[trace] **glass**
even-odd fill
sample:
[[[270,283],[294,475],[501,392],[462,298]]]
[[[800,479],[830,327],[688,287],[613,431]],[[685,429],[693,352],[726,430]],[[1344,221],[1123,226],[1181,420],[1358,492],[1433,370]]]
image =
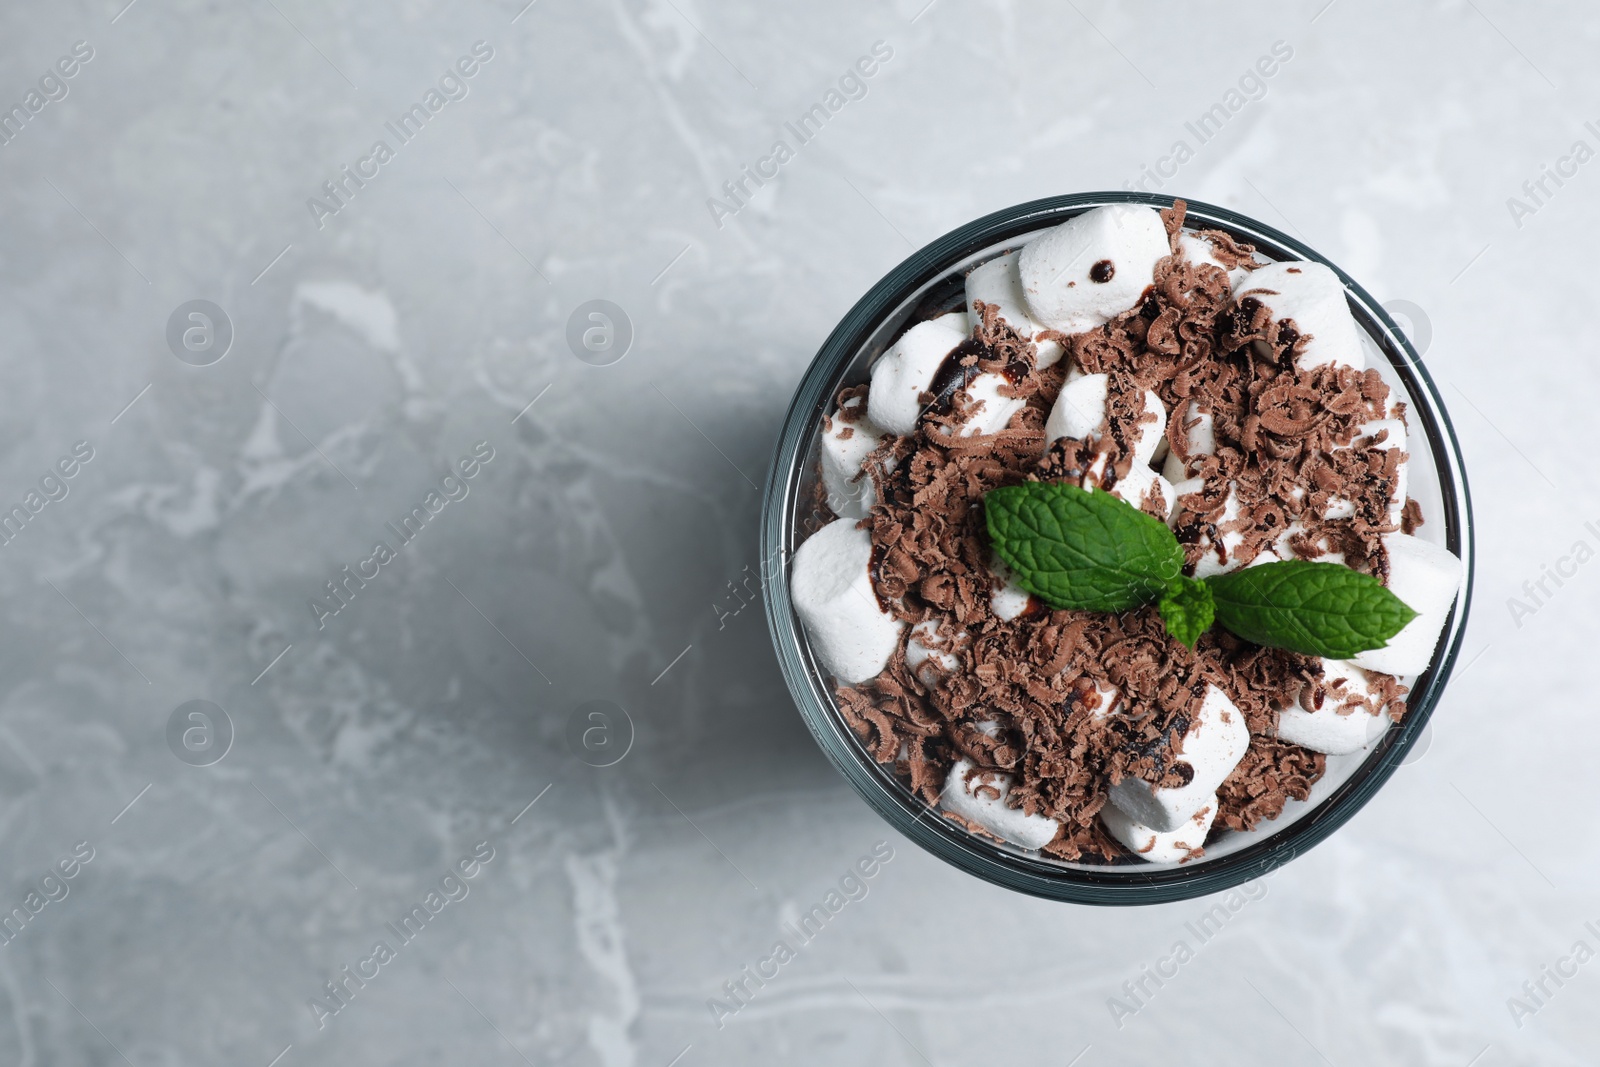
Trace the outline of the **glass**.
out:
[[[1189,200],[1186,229],[1222,229],[1270,259],[1320,261],[1339,274],[1367,348],[1368,365],[1379,367],[1397,397],[1409,405],[1409,493],[1419,501],[1426,522],[1416,535],[1447,547],[1465,563],[1465,579],[1428,671],[1415,679],[1405,720],[1360,753],[1327,757],[1327,771],[1306,801],[1290,801],[1283,814],[1247,833],[1229,832],[1207,845],[1203,858],[1179,865],[1068,862],[974,835],[938,815],[860,745],[836,708],[830,679],[814,659],[789,597],[789,564],[813,505],[822,418],[840,388],[867,381],[870,366],[925,300],[954,309],[964,301],[964,276],[973,266],[1018,247],[1033,234],[1096,206],[1132,203],[1166,208],[1172,198],[1140,193],[1094,193],[1044,199],[996,212],[933,241],[893,269],[850,310],[822,346],[796,391],[784,422],[763,501],[761,540],[768,623],[788,688],[818,744],[859,793],[896,829],[932,854],[994,884],[1038,896],[1086,904],[1123,905],[1169,902],[1213,893],[1259,877],[1315,846],[1354,815],[1386,782],[1416,743],[1440,699],[1462,642],[1472,587],[1474,557],[1470,500],[1460,450],[1441,398],[1408,338],[1378,302],[1328,259],[1278,230],[1226,209]]]

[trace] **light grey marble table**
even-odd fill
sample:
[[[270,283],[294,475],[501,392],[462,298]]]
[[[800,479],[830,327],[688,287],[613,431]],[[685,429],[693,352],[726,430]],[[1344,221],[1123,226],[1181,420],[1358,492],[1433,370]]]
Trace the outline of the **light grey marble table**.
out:
[[[1600,836],[1594,816],[1596,483],[1593,235],[1600,224],[1599,12],[1583,4],[1345,0],[1231,5],[1068,3],[745,4],[680,0],[437,0],[327,5],[304,0],[19,0],[0,11],[0,165],[0,503],[13,517],[0,549],[0,891],[15,917],[0,952],[0,1064],[43,1065],[716,1064],[1594,1064],[1600,970],[1575,943],[1600,950]],[[1136,183],[1257,215],[1322,249],[1402,313],[1449,402],[1473,472],[1481,548],[1474,622],[1428,747],[1344,830],[1243,897],[1203,942],[1190,929],[1215,901],[1109,912],[1009,895],[943,866],[888,830],[818,755],[780,681],[759,606],[730,610],[756,562],[756,511],[778,419],[818,343],[863,290],[915,247],[984,212],[1040,196]],[[711,1004],[875,847],[891,857],[849,905],[733,1013]],[[581,342],[592,300],[612,301],[615,333]]]

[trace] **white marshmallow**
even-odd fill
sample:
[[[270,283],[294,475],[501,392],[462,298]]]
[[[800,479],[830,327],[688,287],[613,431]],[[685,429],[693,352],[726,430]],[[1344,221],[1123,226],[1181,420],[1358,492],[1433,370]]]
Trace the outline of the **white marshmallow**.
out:
[[[930,619],[913,626],[906,647],[906,665],[924,685],[934,687],[942,675],[955,671],[960,665],[960,658],[948,647],[934,648],[924,643],[924,639],[935,641],[938,629],[938,620]],[[958,643],[966,638],[965,632],[956,634],[952,643]]]
[[[1143,502],[1153,486],[1159,490],[1161,503],[1158,518],[1170,524],[1176,505],[1177,495],[1173,486],[1166,478],[1154,472],[1151,468],[1136,463],[1125,478],[1119,480],[1108,492],[1136,508],[1143,509]]]
[[[1404,423],[1396,418],[1367,421],[1360,428],[1359,435],[1349,447],[1359,447],[1406,451],[1406,429]],[[1391,489],[1387,512],[1389,525],[1398,525],[1407,497],[1407,460],[1402,459],[1397,469],[1397,474]],[[1347,499],[1335,498],[1329,501],[1324,517],[1330,519],[1351,518],[1355,512],[1354,503]],[[1385,434],[1384,441],[1374,445],[1368,440],[1381,433]]]
[[[968,337],[965,311],[946,315],[915,325],[884,352],[872,369],[868,399],[868,415],[873,422],[887,432],[902,436],[913,434],[923,410],[919,397],[928,390],[946,356]]]
[[[1028,313],[1018,269],[1019,252],[1011,252],[980,265],[968,274],[966,281],[966,306],[972,323],[976,324],[982,319],[975,305],[980,302],[997,306],[1000,318],[1006,322],[1021,336],[1034,341],[1036,348],[1036,365],[1041,368],[1049,367],[1061,358],[1063,351],[1061,343],[1053,339],[1041,341],[1036,336],[1045,329]]]
[[[1241,558],[1239,548],[1243,541],[1243,534],[1233,529],[1224,529],[1215,540],[1207,534],[1202,534],[1198,542],[1205,547],[1205,551],[1195,564],[1194,577],[1203,578],[1231,572],[1249,563],[1251,559]],[[1222,527],[1232,523],[1240,517],[1240,508],[1236,489],[1230,485],[1220,516],[1215,520],[1215,526]]]
[[[1206,485],[1203,477],[1197,476],[1180,480],[1172,483],[1174,491],[1179,497],[1202,491]]]
[[[1350,312],[1342,282],[1330,268],[1320,263],[1304,262],[1279,262],[1265,265],[1239,280],[1234,289],[1235,300],[1254,298],[1269,309],[1274,320],[1293,319],[1299,334],[1312,337],[1295,363],[1304,372],[1329,363],[1348,365],[1359,370],[1365,367],[1365,356],[1359,338],[1359,331]]]
[[[1374,438],[1381,432],[1385,435],[1384,440],[1375,444],[1368,442],[1369,447],[1405,450],[1407,445],[1407,430],[1403,420],[1396,418],[1370,420],[1360,426],[1358,436],[1352,444],[1363,443],[1363,439]]]
[[[1431,664],[1437,642],[1463,579],[1463,567],[1460,560],[1448,550],[1404,533],[1391,533],[1382,537],[1389,556],[1388,589],[1419,614],[1383,648],[1360,653],[1350,661],[1365,669],[1398,676],[1419,674]]]
[[[1240,279],[1249,275],[1250,271],[1242,266],[1231,269],[1227,268],[1215,254],[1215,246],[1211,240],[1185,230],[1179,233],[1179,251],[1186,260],[1196,265],[1212,265],[1227,272],[1230,287],[1237,286]]]
[[[1138,778],[1126,778],[1109,788],[1109,800],[1133,820],[1163,834],[1180,828],[1208,802],[1249,749],[1250,735],[1244,716],[1222,690],[1208,685],[1197,716],[1181,739],[1173,738],[1173,760],[1189,765],[1193,776],[1185,786],[1160,788]]]
[[[1105,423],[1109,389],[1109,375],[1101,373],[1084,376],[1064,386],[1051,410],[1045,425],[1046,446],[1063,437],[1085,440],[1097,440]],[[1137,437],[1130,444],[1136,466],[1147,466],[1165,432],[1167,414],[1159,398],[1153,391],[1146,390],[1144,411],[1155,416],[1154,420],[1140,423],[1135,430]]]
[[[1009,622],[1021,616],[1028,610],[1032,595],[1018,583],[1013,572],[997,559],[991,561],[991,571],[1003,582],[991,593],[991,607],[994,613],[1000,620]]]
[[[1210,265],[1224,270],[1228,270],[1215,255],[1213,244],[1208,240],[1188,231],[1182,231],[1179,235],[1179,250],[1185,260],[1196,265]]]
[[[1098,326],[1135,306],[1152,283],[1155,265],[1172,252],[1164,225],[1156,209],[1135,205],[1112,205],[1089,210],[1037,236],[1022,249],[1018,265],[1024,296],[1033,318],[1045,326],[1070,334]],[[1107,269],[1100,264],[1110,265],[1111,277],[1100,283],[1091,276]]]
[[[1028,815],[1019,809],[1006,806],[1012,782],[1011,776],[997,772],[978,773],[969,783],[966,775],[973,770],[970,761],[957,760],[952,768],[942,796],[943,805],[948,810],[987,829],[996,836],[1026,849],[1038,849],[1049,843],[1056,835],[1060,823],[1043,815]],[[998,790],[998,796],[987,796],[987,789]],[[975,788],[985,788],[984,796],[974,792]]]
[[[1301,554],[1292,547],[1291,540],[1307,533],[1307,524],[1301,519],[1297,518],[1289,524],[1273,543],[1271,550],[1277,558],[1285,560],[1305,559],[1315,562],[1346,564],[1344,553],[1333,550],[1327,536],[1323,535],[1317,542],[1323,550],[1321,554]]]
[[[1384,733],[1391,721],[1381,707],[1372,707],[1377,703],[1368,674],[1347,661],[1323,660],[1323,682],[1328,688],[1321,707],[1309,712],[1297,705],[1279,713],[1276,732],[1279,739],[1323,753],[1336,755],[1352,753],[1365,748]]]
[[[1102,720],[1112,715],[1122,713],[1122,697],[1119,690],[1100,681],[1095,681],[1094,685],[1096,697],[1098,702],[1091,712],[1091,717],[1096,720]]]
[[[1208,412],[1201,412],[1196,402],[1191,400],[1184,406],[1180,425],[1187,428],[1188,453],[1190,458],[1215,454],[1214,417]],[[1184,462],[1178,459],[1176,452],[1170,452],[1165,461],[1162,472],[1168,481],[1175,483],[1186,480],[1189,476]]]
[[[811,640],[812,647],[822,666],[847,683],[858,683],[874,677],[884,669],[895,650],[904,624],[879,605],[870,576],[872,545],[868,532],[858,528],[854,519],[840,519],[820,529],[797,548],[792,561],[791,595],[797,612]]]
[[[1168,524],[1175,527],[1180,513],[1179,501],[1186,495],[1203,491],[1205,482],[1200,476],[1171,483],[1173,505],[1168,518]]]
[[[865,416],[853,423],[845,422],[836,411],[821,439],[821,475],[829,506],[838,517],[859,519],[865,516],[876,501],[876,487],[870,475],[862,474],[862,469],[868,454],[882,443],[887,435]],[[859,397],[854,397],[841,406],[841,410],[858,408],[864,401]]]
[[[1026,400],[1001,395],[1000,389],[1009,385],[1009,380],[1002,374],[988,372],[977,375],[964,389],[971,400],[982,402],[982,406],[959,426],[958,436],[990,435],[1006,428],[1012,417],[1026,405]]]
[[[1192,853],[1202,847],[1216,815],[1218,805],[1215,795],[1187,821],[1175,830],[1160,833],[1134,820],[1114,805],[1109,803],[1101,809],[1100,817],[1108,832],[1140,859],[1152,863],[1180,863],[1189,859]]]

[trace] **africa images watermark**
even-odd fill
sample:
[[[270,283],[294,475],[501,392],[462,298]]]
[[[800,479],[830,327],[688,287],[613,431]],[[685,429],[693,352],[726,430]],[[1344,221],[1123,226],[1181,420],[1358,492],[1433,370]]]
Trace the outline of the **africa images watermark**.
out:
[[[1507,999],[1507,1008],[1516,1027],[1521,1030],[1527,1020],[1538,1014],[1570,980],[1577,976],[1580,968],[1596,955],[1595,949],[1581,937],[1572,946],[1568,953],[1541,967],[1538,976],[1522,983],[1522,997],[1512,996]],[[1600,943],[1600,926],[1591,920],[1584,923],[1584,929]],[[1553,982],[1555,989],[1549,988]]]
[[[1179,938],[1169,952],[1141,969],[1139,975],[1123,983],[1121,996],[1107,997],[1106,1006],[1119,1030],[1133,1017],[1149,1005],[1161,988],[1178,976],[1182,967],[1190,962],[1249,904],[1264,899],[1268,888],[1264,881],[1294,857],[1292,853],[1266,861],[1262,874],[1255,879],[1226,893],[1195,920],[1184,923],[1184,929],[1194,939]]]
[[[319,231],[325,227],[327,219],[343,210],[370,181],[378,177],[382,168],[396,157],[398,150],[419,135],[431,118],[444,110],[448,103],[465,99],[470,91],[469,83],[495,55],[494,48],[481,39],[472,45],[469,55],[463,55],[424,94],[395,120],[385,122],[384,127],[395,140],[395,147],[385,139],[376,140],[366,155],[358,159],[353,168],[347,164],[341,167],[338,176],[322,184],[323,198],[307,198],[306,205]]]
[[[451,904],[464,900],[470,893],[469,884],[497,854],[489,841],[483,841],[439,879],[437,889],[432,889],[398,919],[385,924],[386,935],[375,942],[369,954],[357,960],[354,965],[345,965],[325,984],[321,996],[306,999],[319,1030],[326,1027],[328,1019],[346,1009],[358,993],[382,973],[382,969],[398,958],[399,953],[422,933],[426,926]]]
[[[57,861],[56,865],[40,878],[37,886],[26,893],[21,902],[0,918],[0,947],[7,945],[21,934],[30,923],[34,922],[49,904],[63,901],[70,892],[69,884],[95,856],[95,850],[86,840],[74,844],[71,854]]]
[[[64,500],[70,493],[70,482],[95,455],[94,448],[86,441],[78,441],[72,447],[70,453],[59,458],[53,467],[38,479],[38,489],[29,488],[23,495],[20,503],[0,512],[0,546],[9,545],[35,516],[41,513],[48,504]]]
[[[1557,158],[1553,165],[1541,163],[1539,174],[1523,183],[1520,190],[1522,196],[1507,197],[1506,205],[1512,221],[1517,229],[1523,228],[1525,219],[1538,213],[1568,181],[1576,178],[1581,167],[1596,156],[1596,150],[1588,140],[1580,138],[1571,145],[1567,153]],[[1584,123],[1584,130],[1600,144],[1600,127],[1592,120]]]
[[[59,57],[53,66],[37,79],[37,87],[28,89],[20,103],[4,108],[0,104],[0,145],[9,145],[48,105],[65,99],[70,93],[69,83],[95,55],[94,49],[85,39],[74,43],[69,54]]]
[[[368,557],[357,562],[353,571],[349,564],[341,567],[335,578],[326,583],[327,596],[308,598],[308,604],[319,630],[325,629],[328,618],[337,615],[352,603],[368,583],[378,578],[383,568],[398,558],[400,552],[426,528],[450,503],[464,500],[470,492],[470,483],[495,456],[496,452],[488,440],[474,444],[472,453],[458,460],[459,478],[452,472],[441,477],[437,489],[430,489],[421,502],[400,519],[398,527],[393,521],[385,524],[398,546],[393,548],[385,539],[377,541]]]
[[[757,994],[780,975],[782,967],[796,959],[798,955],[847,904],[865,899],[870,890],[870,883],[895,856],[894,848],[885,840],[874,844],[870,854],[859,858],[850,870],[838,878],[838,888],[830,890],[794,923],[779,924],[784,937],[775,941],[769,953],[753,964],[744,966],[736,977],[724,983],[722,989],[726,999],[708,998],[706,1006],[719,1030],[725,1027],[727,1021],[748,1006]]]
[[[863,55],[839,77],[836,88],[828,89],[821,100],[802,113],[794,122],[784,122],[784,129],[795,142],[793,148],[783,135],[775,140],[768,154],[742,167],[739,176],[723,183],[722,190],[725,200],[712,197],[707,199],[706,206],[719,231],[726,219],[735,216],[745,207],[752,196],[751,183],[758,189],[777,177],[781,168],[795,158],[798,150],[816,137],[829,120],[850,102],[863,99],[869,92],[868,82],[894,55],[894,49],[882,39],[873,43],[869,55]]]
[[[1228,88],[1220,99],[1192,120],[1184,122],[1184,129],[1195,139],[1192,145],[1188,137],[1180,137],[1154,165],[1142,164],[1139,176],[1124,181],[1123,188],[1129,191],[1139,190],[1148,193],[1163,187],[1168,179],[1176,177],[1182,167],[1195,157],[1197,149],[1215,138],[1230,121],[1250,104],[1264,98],[1268,92],[1268,83],[1294,56],[1294,49],[1284,40],[1272,43],[1269,53],[1259,57],[1253,66],[1246,69],[1237,80],[1236,86]]]
[[[787,557],[784,548],[781,546],[758,563],[756,572],[752,574],[751,565],[746,564],[741,571],[742,579],[737,585],[732,578],[726,584],[732,597],[712,603],[712,609],[717,618],[719,631],[725,628],[729,619],[738,615],[745,608],[758,601],[764,593],[770,582],[780,577]],[[741,589],[750,595],[749,601],[740,593]],[[750,588],[753,578],[756,583],[755,589]]]
[[[1596,547],[1586,538],[1578,538],[1567,553],[1557,558],[1553,566],[1548,563],[1542,564],[1540,575],[1523,583],[1522,591],[1527,600],[1514,596],[1507,598],[1508,610],[1517,629],[1522,628],[1525,619],[1534,615],[1553,598],[1566,581],[1575,577],[1580,567],[1596,556]],[[1600,544],[1600,527],[1593,521],[1585,522],[1585,530]]]

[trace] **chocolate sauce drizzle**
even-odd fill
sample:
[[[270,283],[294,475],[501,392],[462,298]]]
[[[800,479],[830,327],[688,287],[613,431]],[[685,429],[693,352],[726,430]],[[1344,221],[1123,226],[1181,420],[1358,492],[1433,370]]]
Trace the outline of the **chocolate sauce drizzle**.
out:
[[[946,415],[951,411],[954,394],[969,387],[984,372],[979,363],[997,361],[1002,357],[977,337],[968,337],[947,354],[932,378],[929,389],[934,398],[924,411],[924,416],[929,414]],[[1008,358],[999,371],[1011,385],[1020,384],[1032,370],[1032,363],[1025,353]]]

